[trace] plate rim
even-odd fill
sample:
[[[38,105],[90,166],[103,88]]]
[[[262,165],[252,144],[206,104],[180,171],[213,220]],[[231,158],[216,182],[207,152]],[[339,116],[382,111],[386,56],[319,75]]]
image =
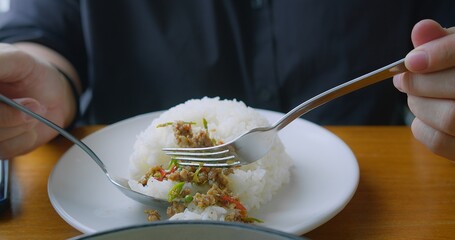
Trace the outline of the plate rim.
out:
[[[218,227],[225,227],[231,229],[245,229],[249,231],[253,231],[265,233],[270,234],[273,236],[279,236],[284,237],[287,239],[296,239],[294,240],[302,239],[302,237],[293,234],[278,230],[266,227],[255,225],[247,224],[236,222],[230,222],[207,220],[179,220],[177,221],[162,221],[140,224],[132,225],[104,230],[93,233],[88,233],[77,236],[69,239],[70,240],[83,240],[89,237],[104,236],[113,233],[119,233],[125,231],[132,230],[136,230],[160,227],[161,226],[171,226],[175,225],[177,226],[188,225],[193,226],[198,225],[214,225]]]
[[[330,211],[330,214],[326,214],[324,218],[313,222],[305,227],[297,226],[285,232],[292,234],[304,234],[320,226],[330,220],[345,208],[355,194],[357,190],[360,178],[360,173],[358,161],[353,151],[342,139],[332,132],[322,126],[302,118],[299,118],[295,120],[299,120],[314,127],[330,136],[340,144],[344,148],[348,151],[352,158],[354,165],[352,166],[355,174],[352,179],[354,182],[349,193],[343,199],[343,203]],[[54,172],[65,156],[69,153],[72,148],[76,148],[78,147],[73,145],[65,151],[65,153],[61,155],[59,159],[53,168],[48,178],[47,189],[49,198],[52,206],[57,213],[71,226],[84,233],[93,233],[105,231],[106,230],[96,230],[83,224],[63,210],[63,207],[53,195],[51,190],[52,180],[55,176]],[[110,131],[110,129],[118,127],[136,119],[149,117],[153,119],[160,116],[164,111],[156,111],[137,115],[106,126],[82,138],[82,140],[93,137],[99,134],[103,134],[103,132]],[[273,114],[281,116],[285,114],[283,113],[262,109],[255,109],[261,112],[265,112],[269,114]],[[135,225],[127,225],[131,227]]]

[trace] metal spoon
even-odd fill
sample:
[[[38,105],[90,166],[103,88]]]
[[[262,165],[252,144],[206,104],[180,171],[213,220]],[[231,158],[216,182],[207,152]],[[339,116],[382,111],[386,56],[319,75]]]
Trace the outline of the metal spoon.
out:
[[[166,200],[164,199],[160,199],[137,192],[131,189],[128,183],[128,180],[124,178],[110,174],[106,168],[105,165],[93,151],[85,144],[74,136],[63,129],[54,123],[38,114],[33,112],[26,108],[1,94],[0,95],[0,101],[25,113],[42,122],[75,144],[88,154],[92,158],[105,174],[111,183],[112,183],[125,195],[134,200],[146,205],[150,205],[156,207],[161,206],[165,206]]]

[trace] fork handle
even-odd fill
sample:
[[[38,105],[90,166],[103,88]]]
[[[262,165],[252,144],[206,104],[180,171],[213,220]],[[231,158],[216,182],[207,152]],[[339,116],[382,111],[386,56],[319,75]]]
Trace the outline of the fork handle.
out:
[[[359,77],[339,85],[328,90],[304,102],[296,107],[290,111],[284,116],[274,124],[273,128],[280,130],[286,126],[291,122],[297,118],[317,107],[322,105],[334,99],[352,92],[365,87],[379,82],[390,78],[397,74],[402,73],[407,71],[404,62],[404,58],[381,68]]]

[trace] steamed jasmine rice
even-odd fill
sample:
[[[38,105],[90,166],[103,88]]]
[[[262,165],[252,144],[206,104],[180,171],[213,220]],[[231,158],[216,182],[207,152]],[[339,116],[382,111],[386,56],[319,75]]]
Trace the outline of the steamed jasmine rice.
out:
[[[205,97],[201,99],[193,99],[169,109],[151,123],[149,127],[139,134],[134,145],[134,150],[129,161],[130,179],[129,184],[133,190],[158,198],[167,199],[170,203],[167,213],[170,220],[211,220],[253,222],[258,220],[248,215],[249,210],[259,209],[261,205],[271,200],[273,196],[282,185],[289,182],[292,161],[286,152],[278,137],[270,152],[263,158],[252,164],[225,169],[202,167],[182,167],[161,151],[162,147],[202,147],[221,144],[230,140],[252,128],[269,125],[268,121],[254,109],[246,106],[243,102],[234,100],[223,100]],[[155,211],[147,211],[149,221],[159,220],[161,216]]]

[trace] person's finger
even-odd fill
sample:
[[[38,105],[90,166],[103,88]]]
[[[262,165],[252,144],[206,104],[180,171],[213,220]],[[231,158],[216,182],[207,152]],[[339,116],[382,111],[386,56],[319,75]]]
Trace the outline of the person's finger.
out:
[[[9,140],[20,135],[21,135],[30,130],[37,124],[37,121],[30,121],[21,125],[13,127],[4,128],[0,128],[0,142]]]
[[[408,104],[411,111],[418,119],[434,129],[444,133],[455,137],[455,100],[447,99],[441,99],[418,97],[410,95],[408,97]]]
[[[13,127],[20,125],[26,122],[27,120],[26,116],[23,113],[8,106],[6,104],[0,103],[0,128]]]
[[[36,120],[28,115],[3,103],[0,103],[0,128],[5,127],[12,127],[22,125],[28,122],[36,122]],[[12,99],[22,105],[28,109],[38,114],[42,115],[46,112],[46,108],[39,103],[39,102],[34,99],[30,98],[22,98],[18,99]]]
[[[417,117],[412,123],[411,127],[414,137],[422,143],[434,153],[451,160],[455,161],[455,136],[447,134],[436,129],[428,125],[419,119]]]
[[[25,153],[29,151],[33,148],[36,143],[37,138],[37,134],[36,131],[30,130],[32,131],[27,131],[20,135],[6,141],[4,141],[0,142],[0,159],[6,159]]]
[[[413,28],[411,34],[411,39],[413,44],[415,48],[421,45],[434,40],[445,36],[449,33],[438,23],[433,20],[429,19],[425,19],[417,23]]]
[[[425,74],[417,74],[408,72],[398,75],[394,76],[393,82],[396,88],[403,92],[411,95],[425,97],[444,98],[451,99],[455,98],[455,68],[451,68],[451,69],[443,71]]]
[[[432,72],[453,67],[455,67],[455,36],[453,29],[445,29],[435,22],[430,20],[427,20],[417,23],[413,30],[411,36],[415,49],[408,53],[405,59],[406,66],[411,72],[420,73],[425,73]]]
[[[27,54],[11,45],[7,44],[0,44],[0,83],[9,83],[20,80],[25,79],[29,75],[30,75],[34,68],[35,61],[31,55]]]
[[[30,150],[35,146],[37,139],[37,132],[34,128],[39,124],[37,120],[11,107],[1,103],[0,106],[0,158],[9,158],[26,152]],[[46,114],[46,109],[36,100],[29,98],[14,99],[14,101],[41,115]]]

